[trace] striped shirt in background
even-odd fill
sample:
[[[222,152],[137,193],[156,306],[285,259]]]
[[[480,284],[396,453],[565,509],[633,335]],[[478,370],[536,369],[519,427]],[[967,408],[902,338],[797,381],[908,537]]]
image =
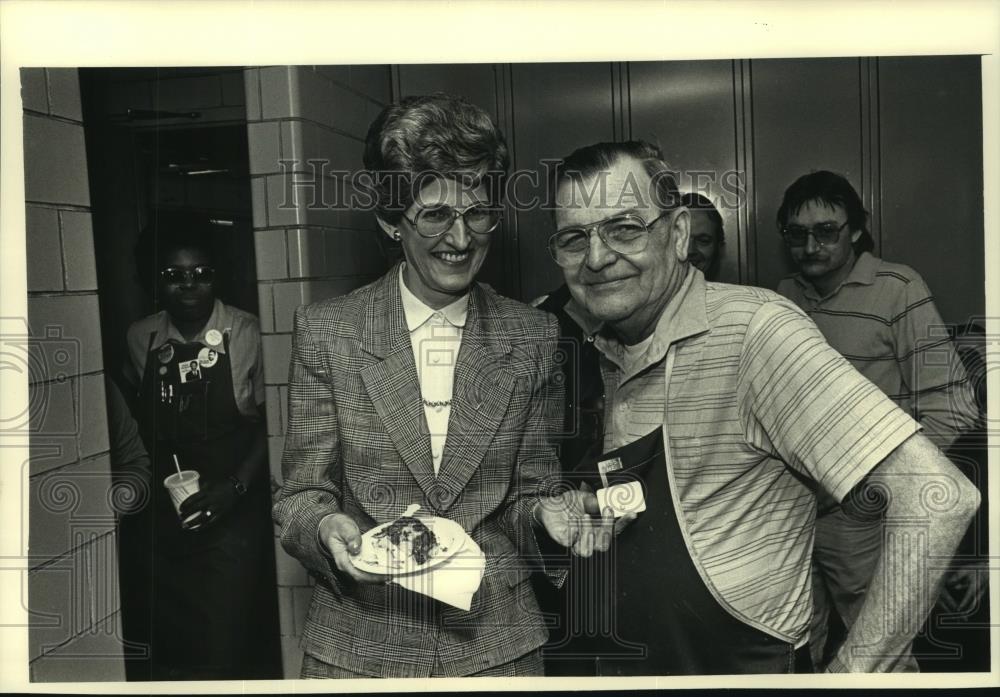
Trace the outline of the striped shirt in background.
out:
[[[886,262],[864,251],[839,289],[824,298],[799,274],[782,280],[776,291],[798,304],[813,319],[829,343],[904,410],[921,423],[926,434],[942,449],[946,449],[961,432],[975,425],[978,412],[966,373],[928,288],[918,273],[908,266]]]
[[[780,639],[800,646],[806,639],[811,613],[810,571],[816,503],[808,481],[816,481],[839,500],[900,444],[920,428],[827,344],[813,322],[789,301],[763,289],[706,282],[702,273],[691,267],[682,288],[667,306],[647,346],[628,350],[608,334],[597,338],[607,390],[605,451],[632,441],[663,425],[668,439],[668,468],[674,504],[690,555],[710,591],[733,616]],[[668,396],[664,390],[668,348],[674,354]]]

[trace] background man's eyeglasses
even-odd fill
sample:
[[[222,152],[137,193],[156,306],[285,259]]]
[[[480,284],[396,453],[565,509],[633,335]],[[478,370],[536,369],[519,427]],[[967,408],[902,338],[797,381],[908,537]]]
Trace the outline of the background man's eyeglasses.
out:
[[[588,252],[590,244],[590,232],[594,230],[607,247],[618,254],[631,255],[643,252],[648,244],[649,232],[653,225],[672,211],[666,211],[647,223],[643,218],[636,214],[626,214],[614,216],[587,226],[565,228],[555,233],[549,238],[548,249],[555,262],[562,267],[573,267],[579,264]]]
[[[422,236],[428,238],[438,237],[450,230],[458,217],[462,217],[465,226],[471,231],[478,234],[487,234],[493,231],[499,224],[502,217],[502,209],[482,203],[477,203],[460,210],[448,205],[439,205],[419,210],[414,220],[402,215],[416,230]]]
[[[203,265],[192,268],[168,267],[160,271],[160,277],[166,284],[173,285],[178,285],[188,282],[196,284],[208,284],[214,281],[215,275],[215,268]]]
[[[810,227],[791,225],[784,226],[781,230],[781,234],[787,246],[792,248],[805,247],[808,242],[808,236],[811,235],[819,246],[834,244],[839,240],[841,232],[847,225],[849,221],[839,225],[833,222],[820,223]]]

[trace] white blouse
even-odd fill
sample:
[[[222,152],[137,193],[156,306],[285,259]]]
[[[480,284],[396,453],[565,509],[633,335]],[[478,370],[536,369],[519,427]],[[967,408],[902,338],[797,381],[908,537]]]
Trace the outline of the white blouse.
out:
[[[399,286],[404,313],[409,332],[430,440],[434,473],[438,474],[446,441],[453,389],[454,371],[460,349],[468,308],[468,294],[440,310],[436,310],[426,305],[407,288],[403,278],[403,264],[400,270]]]

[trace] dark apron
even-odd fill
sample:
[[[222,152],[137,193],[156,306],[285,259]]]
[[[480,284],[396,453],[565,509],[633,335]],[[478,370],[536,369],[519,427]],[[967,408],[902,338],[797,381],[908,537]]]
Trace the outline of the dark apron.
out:
[[[718,603],[705,584],[689,555],[672,501],[661,428],[600,458],[599,462],[619,457],[623,469],[607,474],[609,484],[639,481],[643,488],[646,510],[616,538],[609,551],[575,563],[576,580],[567,591],[575,600],[574,614],[583,619],[577,625],[574,647],[593,658],[596,675],[689,675],[810,672],[807,646],[797,652],[793,646],[738,620]],[[595,490],[604,486],[594,463],[580,474]]]
[[[592,336],[586,336],[582,329],[564,308],[570,300],[570,294],[567,286],[563,285],[552,293],[537,307],[554,315],[559,322],[560,338],[556,353],[557,363],[561,369],[565,391],[563,433],[558,441],[560,461],[564,472],[573,471],[582,463],[599,455],[604,436],[603,417],[605,394],[600,368],[600,357]]]
[[[551,293],[537,308],[555,315],[559,323],[560,339],[556,354],[565,390],[564,415],[561,437],[557,439],[561,467],[564,478],[572,486],[573,472],[583,463],[590,462],[600,454],[604,435],[603,418],[605,393],[600,368],[600,358],[593,341],[564,309],[571,297],[567,286],[563,285]],[[542,650],[546,676],[586,676],[594,674],[595,663],[587,648],[580,648],[576,639],[583,631],[573,623],[578,616],[571,608],[572,595],[568,590],[581,576],[576,568],[578,559],[567,557],[565,548],[553,546],[547,550],[546,565],[552,568],[567,568],[571,571],[563,588],[555,588],[548,578],[540,574],[532,575],[533,588],[551,638]]]
[[[223,518],[197,531],[184,530],[162,480],[175,471],[175,453],[181,468],[199,471],[201,485],[228,480],[236,471],[262,426],[243,417],[235,401],[230,358],[229,333],[223,334],[225,352],[216,352],[214,365],[198,359],[207,347],[200,343],[169,342],[154,350],[151,341],[140,393],[143,434],[153,465],[152,499],[149,512],[147,541],[150,567],[148,603],[150,652],[148,680],[206,679],[264,679],[281,677],[270,492],[266,479],[260,478]]]

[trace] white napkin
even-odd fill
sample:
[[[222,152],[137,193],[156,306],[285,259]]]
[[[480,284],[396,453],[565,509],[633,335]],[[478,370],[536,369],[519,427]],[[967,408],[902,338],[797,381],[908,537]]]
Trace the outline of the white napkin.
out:
[[[393,581],[404,588],[430,597],[465,611],[470,610],[473,597],[481,583],[485,567],[485,556],[475,541],[466,533],[464,544],[451,558],[424,572],[410,575],[395,577]]]

